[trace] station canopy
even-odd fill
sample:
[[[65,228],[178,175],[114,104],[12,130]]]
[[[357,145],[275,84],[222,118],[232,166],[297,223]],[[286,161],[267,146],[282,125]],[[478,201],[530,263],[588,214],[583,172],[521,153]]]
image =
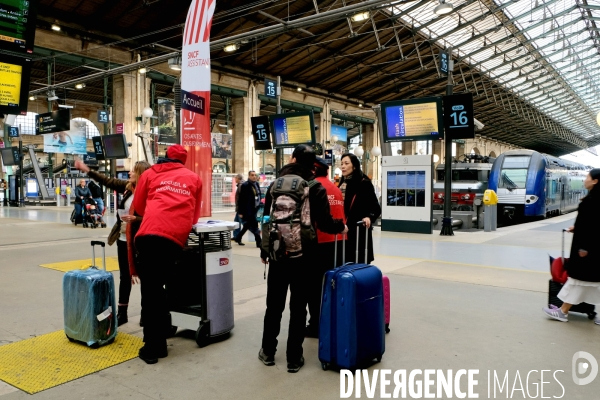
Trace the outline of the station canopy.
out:
[[[284,86],[355,103],[368,108],[385,101],[445,94],[447,79],[438,72],[440,51],[451,49],[454,60],[454,93],[470,92],[474,95],[475,117],[485,125],[478,135],[555,155],[562,155],[600,145],[600,128],[596,121],[600,106],[600,0],[450,0],[446,1],[334,0],[217,0],[212,27],[211,52],[213,71],[232,72],[258,81],[280,75]],[[144,65],[152,70],[163,94],[172,93],[170,85],[176,75],[166,67],[166,59],[181,50],[181,38],[189,1],[175,3],[164,0],[122,0],[118,1],[40,0],[38,29],[49,29],[54,22],[61,21],[62,33],[99,45],[119,47],[141,54]],[[70,98],[94,101],[102,100],[102,74],[123,73],[126,69],[117,69],[107,60],[89,60],[85,50],[66,54],[36,47],[32,91],[39,93],[47,89],[47,61],[53,60],[52,88],[61,89],[77,80],[90,82],[84,90],[67,92]],[[436,14],[436,8],[452,8],[448,14]],[[140,64],[131,64],[130,71],[139,68]]]

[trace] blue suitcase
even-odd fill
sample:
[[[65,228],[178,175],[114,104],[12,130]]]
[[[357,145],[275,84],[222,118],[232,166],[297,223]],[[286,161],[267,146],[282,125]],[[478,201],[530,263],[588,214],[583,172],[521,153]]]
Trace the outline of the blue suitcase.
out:
[[[325,371],[332,365],[345,369],[351,369],[371,363],[376,359],[379,363],[385,351],[385,333],[384,300],[382,277],[382,273],[376,266],[365,264],[347,264],[339,268],[328,271],[324,277],[319,331],[319,358]]]
[[[76,270],[65,273],[63,280],[64,319],[64,330],[67,337],[70,341],[81,342],[92,348],[97,348],[103,345],[112,343],[116,337],[117,325],[115,314],[115,288],[113,275],[106,271],[105,242],[92,241],[93,266],[85,270]],[[103,261],[104,269],[100,270],[96,267],[94,245],[100,245],[103,249]]]

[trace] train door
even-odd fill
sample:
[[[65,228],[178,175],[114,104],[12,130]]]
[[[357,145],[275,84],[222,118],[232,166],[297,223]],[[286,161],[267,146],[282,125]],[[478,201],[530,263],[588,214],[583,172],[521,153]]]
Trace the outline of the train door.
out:
[[[559,214],[562,213],[565,208],[565,200],[566,202],[565,193],[565,189],[566,187],[565,182],[565,178],[561,177],[559,181],[560,189],[560,203]]]

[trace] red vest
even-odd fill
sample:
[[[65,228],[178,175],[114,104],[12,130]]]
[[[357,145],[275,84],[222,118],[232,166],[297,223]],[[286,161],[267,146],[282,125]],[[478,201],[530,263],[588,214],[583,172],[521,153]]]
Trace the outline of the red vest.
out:
[[[344,203],[341,191],[326,177],[317,177],[316,180],[321,183],[326,190],[330,206],[330,212],[333,219],[342,220],[345,222],[344,207]],[[317,232],[318,242],[323,243],[334,242],[335,238],[335,235],[326,233],[319,230],[317,224]],[[338,235],[338,240],[342,240],[342,235]]]

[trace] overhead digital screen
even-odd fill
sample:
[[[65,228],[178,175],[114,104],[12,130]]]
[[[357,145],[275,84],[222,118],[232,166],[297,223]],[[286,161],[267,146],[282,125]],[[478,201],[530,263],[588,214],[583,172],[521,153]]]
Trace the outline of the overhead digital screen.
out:
[[[104,147],[104,151],[105,159],[123,159],[129,157],[128,150],[127,151],[128,145],[126,141],[126,136],[122,134],[115,134],[109,135],[102,136],[103,143]]]
[[[32,53],[34,45],[38,0],[0,0],[0,48],[2,49],[20,52]]]
[[[297,112],[299,113],[280,114],[271,116],[270,118],[272,129],[273,141],[274,147],[294,147],[300,144],[315,144],[314,116],[312,112]]]
[[[442,105],[441,98],[424,98],[401,101],[391,102],[385,102],[381,104],[384,129],[384,142],[401,141],[432,140],[443,139],[443,124],[441,106]]]
[[[2,54],[0,54],[0,113],[17,115],[27,110],[28,100],[28,95],[30,77],[31,63],[30,59],[14,57]]]
[[[18,165],[20,164],[20,158],[19,151],[18,147],[7,147],[9,148],[4,148],[0,149],[0,154],[2,158],[2,161],[5,166],[9,166]]]

